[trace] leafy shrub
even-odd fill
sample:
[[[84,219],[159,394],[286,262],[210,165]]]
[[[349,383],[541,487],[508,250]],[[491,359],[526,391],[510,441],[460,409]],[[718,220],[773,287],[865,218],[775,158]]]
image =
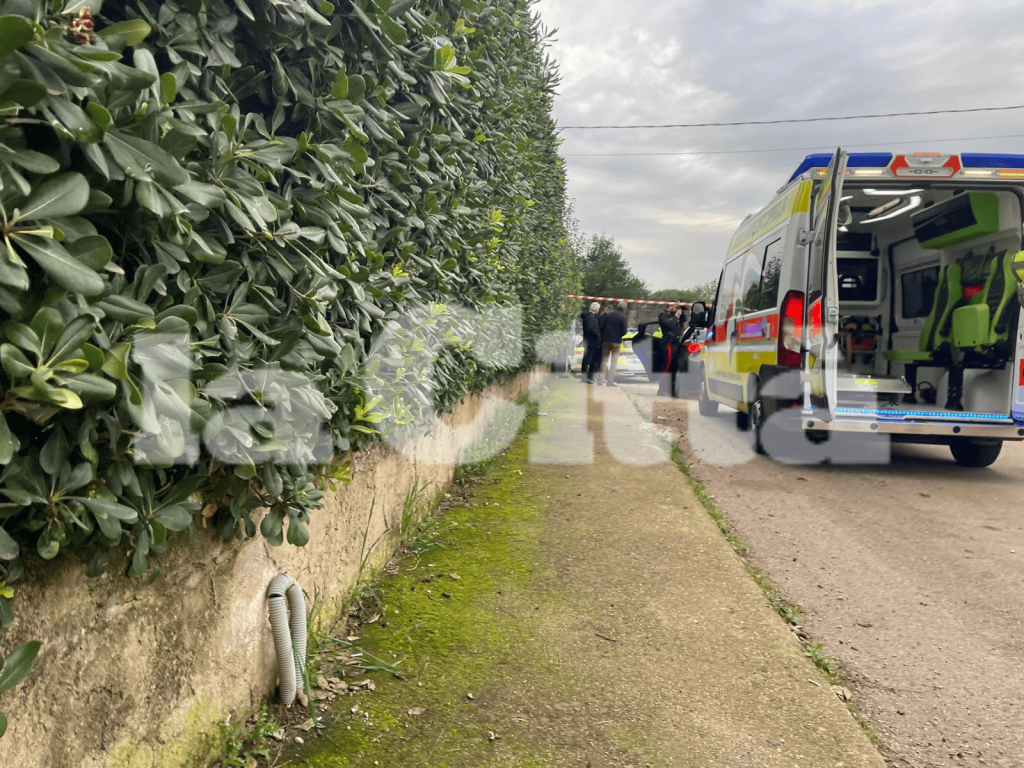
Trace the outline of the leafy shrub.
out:
[[[342,0],[134,0],[124,3],[77,0],[0,0],[0,364],[0,495],[0,581],[15,582],[24,571],[19,554],[26,544],[47,560],[69,545],[86,554],[90,576],[106,570],[109,549],[130,542],[130,573],[160,573],[151,555],[166,550],[170,533],[194,530],[197,518],[229,539],[255,536],[254,509],[269,509],[259,528],[270,543],[302,545],[325,484],[346,477],[343,454],[428,411],[448,409],[463,395],[527,363],[535,337],[568,321],[559,297],[575,287],[566,221],[565,178],[550,110],[556,76],[544,53],[544,34],[525,0]],[[521,311],[523,356],[491,365],[469,341],[481,331],[454,304],[496,319]],[[442,319],[441,345],[426,349],[416,340],[421,318]],[[6,585],[0,583],[0,626],[12,621]],[[496,321],[487,333],[512,338],[516,330]]]

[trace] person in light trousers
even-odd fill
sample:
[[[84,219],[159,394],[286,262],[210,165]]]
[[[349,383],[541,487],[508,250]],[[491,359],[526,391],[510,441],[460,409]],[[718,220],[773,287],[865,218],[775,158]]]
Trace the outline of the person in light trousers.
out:
[[[602,317],[601,331],[602,335],[602,360],[601,369],[604,374],[604,383],[608,386],[618,386],[615,382],[618,360],[623,338],[627,331],[627,320],[625,314],[628,306],[626,302],[622,301],[613,310]]]

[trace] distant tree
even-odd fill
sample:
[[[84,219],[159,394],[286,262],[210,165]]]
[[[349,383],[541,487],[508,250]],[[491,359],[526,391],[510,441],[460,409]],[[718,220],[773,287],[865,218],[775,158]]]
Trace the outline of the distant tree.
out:
[[[664,301],[678,300],[690,303],[697,301],[703,301],[709,304],[714,300],[717,289],[717,280],[712,280],[691,288],[681,289],[663,289],[650,294],[647,298],[651,300]]]
[[[624,298],[645,298],[648,292],[647,284],[634,274],[624,258],[621,250],[612,237],[597,235],[589,240],[583,253],[581,267],[583,288],[585,295]]]
[[[651,300],[660,301],[666,301],[681,300],[688,301],[687,295],[692,291],[681,289],[663,289],[650,294],[647,298]]]
[[[694,300],[700,300],[710,305],[715,299],[718,287],[718,279],[713,279],[691,289],[695,297]]]

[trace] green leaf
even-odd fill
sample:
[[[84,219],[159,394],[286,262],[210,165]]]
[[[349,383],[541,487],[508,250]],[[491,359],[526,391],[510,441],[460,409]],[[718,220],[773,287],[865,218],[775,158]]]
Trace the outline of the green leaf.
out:
[[[89,184],[81,173],[68,173],[43,183],[35,189],[27,201],[19,206],[16,221],[29,219],[56,218],[77,214],[85,207],[89,199]]]
[[[101,370],[105,360],[105,356],[102,350],[91,344],[85,342],[82,346],[83,356],[86,360],[88,364],[88,371],[95,372]]]
[[[11,432],[4,416],[0,413],[0,464],[5,465],[9,464],[13,458],[18,452],[21,446],[19,439]]]
[[[128,343],[121,343],[112,348],[109,355],[107,355],[102,367],[103,372],[115,379],[124,381],[128,378],[127,369],[127,362],[129,353],[131,348]]]
[[[294,546],[300,547],[305,546],[309,539],[309,533],[305,526],[294,517],[290,517],[289,521],[287,537],[288,542]]]
[[[456,58],[455,49],[450,45],[446,45],[435,52],[435,68],[444,71],[448,70],[455,64]]]
[[[225,203],[227,198],[223,190],[216,185],[198,182],[193,180],[175,187],[175,191],[190,199],[206,208],[216,208]]]
[[[66,388],[70,390],[80,397],[83,402],[95,402],[113,399],[118,393],[117,386],[112,382],[98,375],[86,373],[81,373],[71,377],[66,377],[64,383]]]
[[[19,15],[0,16],[0,61],[22,46],[32,41],[35,35],[35,27],[29,19]]]
[[[156,520],[152,520],[151,523],[153,534],[153,544],[154,548],[163,546],[167,539],[167,529],[163,524]]]
[[[36,81],[23,79],[17,79],[10,82],[0,90],[0,107],[7,104],[14,104],[24,107],[30,107],[34,106],[47,96],[47,90],[44,84]]]
[[[11,153],[9,156],[5,156],[10,162],[32,173],[41,174],[50,174],[54,173],[60,169],[60,164],[55,158],[31,150],[21,149]]]
[[[408,35],[404,27],[385,14],[378,17],[382,30],[390,40],[398,45],[405,45],[408,41]]]
[[[102,277],[94,271],[83,265],[67,252],[61,245],[51,238],[25,235],[12,237],[13,241],[39,265],[55,283],[68,290],[86,296],[100,295],[105,289],[106,284]]]
[[[83,404],[79,396],[73,391],[63,388],[44,386],[20,387],[10,390],[20,397],[30,400],[50,403],[69,410],[77,410],[82,408]]]
[[[174,102],[177,94],[177,81],[173,73],[168,72],[161,75],[160,79],[161,91],[163,97],[164,103],[168,105]]]
[[[107,539],[116,542],[120,540],[123,531],[120,520],[112,516],[109,516],[103,513],[99,513],[94,510],[90,510],[103,536]]]
[[[110,207],[113,200],[109,195],[93,188],[90,192],[89,202],[86,207],[81,213],[82,216],[106,210]],[[88,149],[100,152],[99,148],[95,146],[89,146]]]
[[[86,107],[86,111],[94,123],[103,131],[107,130],[113,123],[113,119],[109,111],[102,105],[97,102],[89,102]]]
[[[58,554],[60,546],[59,542],[49,535],[48,529],[38,538],[36,546],[37,552],[42,559],[47,560],[51,560]]]
[[[98,271],[107,265],[113,256],[113,250],[106,238],[100,235],[89,235],[78,239],[66,246],[67,251],[84,266],[90,269]]]
[[[134,322],[143,318],[153,319],[155,315],[153,309],[145,303],[117,294],[106,297],[95,305],[104,311],[107,316],[119,322]]]
[[[183,531],[188,529],[192,523],[192,515],[186,507],[178,505],[172,505],[161,508],[156,514],[155,519],[161,522],[166,529],[172,531]]]
[[[122,521],[131,524],[135,523],[138,519],[138,514],[137,510],[118,503],[94,498],[79,498],[82,504],[92,512],[111,517]]]
[[[40,338],[34,330],[28,326],[21,323],[11,322],[7,327],[5,333],[7,339],[18,346],[35,354],[37,358],[42,358],[42,350]]]
[[[386,12],[393,18],[397,18],[414,6],[416,0],[396,0]]]
[[[0,693],[10,689],[19,684],[28,674],[41,646],[41,642],[33,641],[21,645],[14,649],[4,661],[3,666],[0,670]]]
[[[67,359],[90,337],[96,328],[96,322],[91,316],[85,315],[74,318],[63,330],[54,345],[48,356],[48,362],[52,365]]]
[[[0,712],[0,737],[1,739],[6,732],[8,724],[6,717]]]
[[[134,19],[116,23],[106,27],[98,31],[98,35],[104,39],[113,35],[120,35],[124,37],[127,45],[133,47],[138,45],[151,34],[151,27],[144,21],[140,19]]]
[[[103,141],[115,161],[124,172],[133,178],[143,181],[152,181],[171,186],[183,185],[190,180],[190,176],[171,155],[153,143],[119,131],[111,130],[104,135]]]
[[[31,364],[29,360],[19,348],[9,343],[0,344],[0,364],[5,372],[13,379],[21,379],[29,377],[36,370],[36,366]]]
[[[18,557],[20,549],[18,545],[3,528],[0,528],[0,560],[11,560]]]
[[[37,336],[41,359],[47,357],[64,329],[65,322],[60,313],[54,307],[41,307],[32,320],[31,331]]]
[[[74,469],[67,481],[63,486],[64,492],[71,492],[75,491],[91,482],[94,478],[92,465],[88,462],[80,462]]]
[[[95,143],[101,139],[103,133],[82,109],[78,105],[57,96],[50,96],[45,103],[59,122],[70,134],[76,140],[88,143]]]
[[[349,85],[348,78],[344,70],[338,72],[332,87],[332,97],[335,99],[343,99],[347,97],[349,89]]]
[[[348,92],[347,96],[348,100],[354,103],[358,103],[364,96],[366,89],[366,81],[361,75],[353,75],[348,77]]]

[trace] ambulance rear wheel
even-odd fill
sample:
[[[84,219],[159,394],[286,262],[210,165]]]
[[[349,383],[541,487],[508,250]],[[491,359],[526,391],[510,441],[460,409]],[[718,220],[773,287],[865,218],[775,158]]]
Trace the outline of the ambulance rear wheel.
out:
[[[711,400],[708,394],[706,377],[702,373],[700,379],[698,398],[698,410],[701,415],[707,417],[713,417],[717,415],[719,404],[715,401]]]
[[[765,405],[758,386],[754,384],[751,401],[748,405],[747,418],[747,424],[751,449],[756,454],[761,455],[765,453],[762,439],[765,416]]]
[[[951,443],[950,448],[956,463],[961,466],[976,468],[986,467],[994,463],[1000,454],[1003,442],[985,442],[962,438]]]

